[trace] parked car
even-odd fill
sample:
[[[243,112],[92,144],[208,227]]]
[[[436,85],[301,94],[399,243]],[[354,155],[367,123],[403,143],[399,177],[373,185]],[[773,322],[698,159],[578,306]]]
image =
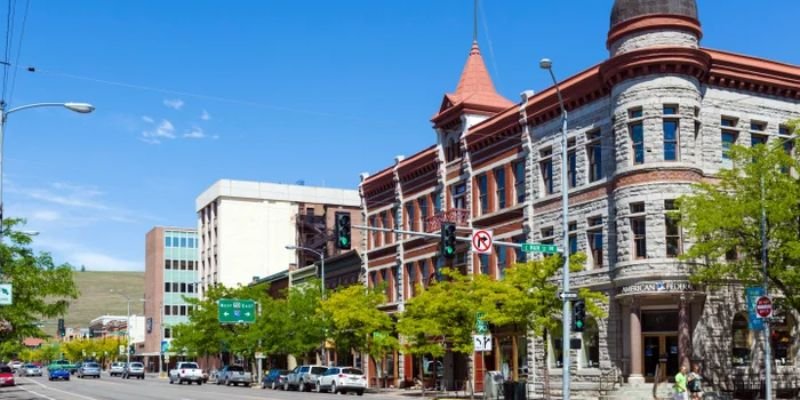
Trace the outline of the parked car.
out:
[[[11,367],[6,365],[0,365],[0,386],[15,386],[15,381],[13,371]]]
[[[262,380],[261,384],[262,390],[268,387],[274,390],[278,388],[282,387],[283,383],[287,375],[292,372],[288,370],[278,369],[271,369],[267,373]]]
[[[21,368],[24,363],[23,362],[18,360],[13,360],[15,361],[11,361],[6,365],[12,369],[12,372],[16,372],[17,370]]]
[[[363,395],[367,385],[366,377],[361,370],[353,367],[329,367],[318,379],[315,387],[317,392],[325,392],[329,391],[335,394],[341,393],[354,392],[359,396]]]
[[[231,365],[229,366],[225,366],[217,372],[216,381],[217,385],[224,384],[228,386],[231,385],[240,385],[238,384],[249,385],[252,380],[251,372],[245,370],[242,366]]]
[[[190,384],[194,382],[201,386],[203,382],[203,373],[196,362],[179,362],[174,369],[170,370],[168,374],[170,385],[176,382],[179,384],[186,382]]]
[[[130,379],[131,377],[135,377],[139,379],[145,379],[145,373],[143,364],[140,362],[132,362],[128,363],[123,372],[122,379]]]
[[[315,385],[319,376],[323,374],[327,369],[327,367],[315,365],[304,365],[296,368],[292,373],[288,374],[283,386],[284,390],[291,390],[310,391]]]
[[[113,362],[111,365],[109,372],[111,377],[116,376],[121,376],[123,375],[126,364],[127,363],[121,362]]]
[[[77,372],[77,377],[82,379],[88,376],[93,377],[99,379],[101,374],[101,369],[99,364],[95,362],[83,362]]]
[[[29,363],[30,364],[24,364],[18,371],[19,376],[42,376],[42,371],[41,367],[35,364]]]
[[[50,381],[59,380],[65,380],[69,381],[71,375],[69,370],[65,368],[57,366],[53,368],[48,367],[48,378]]]

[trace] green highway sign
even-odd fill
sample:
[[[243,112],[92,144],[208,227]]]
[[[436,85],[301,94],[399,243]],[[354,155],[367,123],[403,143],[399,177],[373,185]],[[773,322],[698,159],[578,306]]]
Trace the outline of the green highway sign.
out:
[[[559,251],[556,245],[547,244],[529,243],[525,243],[521,245],[522,252],[526,252],[543,253],[549,254],[558,253]]]
[[[218,302],[218,319],[220,323],[251,323],[255,322],[256,308],[255,301],[243,299],[220,299]]]

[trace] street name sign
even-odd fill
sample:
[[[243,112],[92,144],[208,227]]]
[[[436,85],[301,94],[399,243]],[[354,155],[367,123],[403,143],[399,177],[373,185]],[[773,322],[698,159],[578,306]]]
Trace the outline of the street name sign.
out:
[[[0,286],[0,305],[12,305],[13,301],[12,290],[12,284],[8,283],[2,283]]]
[[[474,351],[477,352],[487,352],[492,351],[492,336],[489,334],[480,335],[482,334],[473,335]]]
[[[218,302],[218,319],[220,323],[254,323],[256,311],[255,301],[243,299],[220,299]]]
[[[472,236],[471,241],[472,245],[472,249],[475,253],[482,254],[492,254],[493,232],[489,230],[474,230]]]
[[[566,292],[560,291],[559,294],[559,298],[564,299],[577,299],[578,297],[578,293],[576,292]]]
[[[559,253],[558,249],[556,245],[549,244],[527,243],[523,243],[521,246],[522,251],[524,252],[543,253],[548,254]]]
[[[481,334],[485,334],[489,332],[489,330],[488,323],[482,318],[486,315],[482,312],[477,312],[475,316],[476,318],[475,329],[476,333]]]
[[[758,318],[764,319],[768,318],[772,315],[773,311],[773,304],[771,298],[768,296],[760,296],[756,301],[755,310]]]

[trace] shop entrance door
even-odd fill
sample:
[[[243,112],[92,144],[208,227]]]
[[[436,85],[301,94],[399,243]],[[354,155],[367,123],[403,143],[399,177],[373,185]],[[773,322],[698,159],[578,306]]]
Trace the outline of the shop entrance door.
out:
[[[674,381],[674,375],[678,373],[679,363],[678,338],[676,334],[645,334],[643,337],[643,351],[644,373],[646,382],[651,383],[655,381],[656,367],[660,365],[659,371],[663,374],[665,370],[667,380],[671,382]]]

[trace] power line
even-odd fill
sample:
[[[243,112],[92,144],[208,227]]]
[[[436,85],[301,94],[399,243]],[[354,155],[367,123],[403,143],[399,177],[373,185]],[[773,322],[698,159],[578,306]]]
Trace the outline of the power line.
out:
[[[15,63],[19,63],[25,31],[26,24],[31,0],[26,0],[25,10],[24,11],[22,23],[17,48],[17,53],[15,59],[14,58]],[[17,75],[17,68],[15,68],[11,79],[11,88],[8,103],[10,104],[12,103],[15,90],[16,79]]]
[[[16,0],[7,0],[7,18],[6,33],[4,55],[2,92],[2,96],[0,96],[0,101],[5,102],[7,89],[8,75],[9,77],[10,59],[13,31],[13,18]]]

